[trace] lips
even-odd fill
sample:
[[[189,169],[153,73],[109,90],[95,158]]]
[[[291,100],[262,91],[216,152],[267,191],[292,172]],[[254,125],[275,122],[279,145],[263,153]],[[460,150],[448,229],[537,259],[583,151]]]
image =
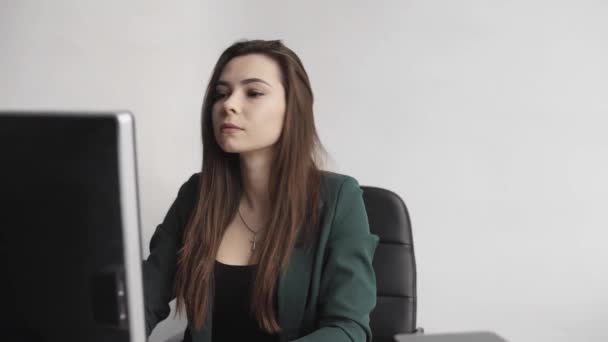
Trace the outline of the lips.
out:
[[[241,129],[241,128],[233,124],[228,123],[224,123],[221,127],[221,129]]]

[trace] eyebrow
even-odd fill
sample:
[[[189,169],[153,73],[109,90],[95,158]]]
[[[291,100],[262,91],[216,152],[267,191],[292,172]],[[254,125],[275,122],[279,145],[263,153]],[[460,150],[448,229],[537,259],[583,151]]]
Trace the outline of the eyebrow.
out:
[[[269,83],[259,78],[249,78],[241,81],[240,84],[244,85],[247,84],[256,82],[260,82],[272,87]],[[218,82],[217,80],[216,86],[225,85],[223,86],[228,86],[231,84],[228,82],[223,80],[219,80]]]

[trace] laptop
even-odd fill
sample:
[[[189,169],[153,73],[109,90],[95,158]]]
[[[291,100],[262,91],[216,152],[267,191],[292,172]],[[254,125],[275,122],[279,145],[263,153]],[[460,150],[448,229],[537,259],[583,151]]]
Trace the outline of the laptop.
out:
[[[503,338],[492,332],[478,331],[480,332],[445,333],[447,334],[399,334],[395,336],[395,341],[398,342],[507,342]]]
[[[142,342],[146,341],[143,296],[137,179],[133,115],[128,112],[76,112],[12,111],[0,113],[0,267],[3,276],[0,285],[0,301],[3,305],[0,316],[2,339],[8,341],[121,341]]]

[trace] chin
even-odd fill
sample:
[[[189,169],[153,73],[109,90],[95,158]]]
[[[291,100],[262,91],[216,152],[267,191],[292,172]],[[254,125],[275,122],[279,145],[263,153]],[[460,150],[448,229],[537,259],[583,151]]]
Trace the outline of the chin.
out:
[[[216,142],[220,149],[227,153],[237,153],[241,152],[241,149],[236,146],[235,146],[234,142],[229,141],[221,139],[216,136]]]
[[[224,142],[223,144],[219,144],[220,147],[224,152],[229,153],[240,153],[248,151],[246,150],[248,149],[241,147],[243,146],[238,146],[231,142],[228,143]]]
[[[232,147],[221,146],[221,148],[224,152],[229,153],[241,153],[241,150],[236,148]]]

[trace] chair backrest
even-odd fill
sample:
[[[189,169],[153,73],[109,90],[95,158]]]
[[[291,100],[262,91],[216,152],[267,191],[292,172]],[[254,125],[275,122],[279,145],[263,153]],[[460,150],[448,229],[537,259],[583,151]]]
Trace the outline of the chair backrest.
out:
[[[370,316],[370,323],[374,342],[394,341],[394,335],[401,333],[413,333],[416,329],[416,314],[417,308],[416,285],[416,267],[410,219],[409,214],[404,202],[397,194],[385,189],[368,186],[361,186],[371,232],[379,236],[380,241],[375,253],[373,262],[377,283],[377,304]]]

